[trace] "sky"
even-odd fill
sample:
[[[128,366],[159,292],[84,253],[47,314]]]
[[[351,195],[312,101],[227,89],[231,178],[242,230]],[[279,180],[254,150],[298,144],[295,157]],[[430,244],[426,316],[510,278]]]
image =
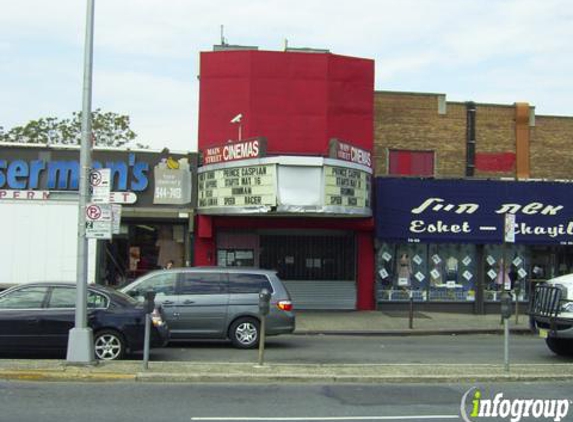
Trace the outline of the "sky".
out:
[[[503,104],[525,101],[536,107],[536,115],[573,115],[573,2],[569,0],[303,0],[276,1],[272,0],[95,0],[95,18],[92,107],[130,116],[132,129],[138,134],[137,141],[154,149],[168,148],[173,151],[195,151],[197,143],[199,52],[210,50],[221,41],[221,24],[227,43],[258,46],[262,50],[281,51],[287,39],[290,47],[325,48],[336,54],[375,59],[375,90],[445,93],[447,100]],[[41,117],[67,118],[81,109],[87,0],[4,0],[0,17],[0,124],[5,130]]]

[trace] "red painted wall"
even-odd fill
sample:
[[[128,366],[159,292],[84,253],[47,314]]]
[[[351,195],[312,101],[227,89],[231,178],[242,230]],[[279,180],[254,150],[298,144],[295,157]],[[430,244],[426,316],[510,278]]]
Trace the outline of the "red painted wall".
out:
[[[283,154],[327,156],[329,139],[336,138],[366,150],[373,151],[374,73],[374,61],[331,54],[253,51],[221,51],[201,53],[200,76],[199,133],[198,145],[200,150],[238,139],[238,126],[229,121],[242,112],[242,139],[260,136],[267,138],[267,153],[273,155]],[[201,216],[197,219],[195,250],[195,265],[214,265],[216,249],[215,238],[218,229],[232,227],[247,229],[269,228],[301,228],[353,230],[357,237],[358,269],[357,278],[358,290],[357,309],[374,309],[374,272],[373,219],[308,218],[212,217]]]
[[[516,162],[516,154],[512,152],[503,152],[501,153],[476,153],[476,170],[487,172],[510,172],[514,171]]]
[[[373,237],[372,233],[364,232],[357,232],[357,256],[359,257],[357,261],[357,310],[375,310],[375,276],[374,272],[375,264]]]
[[[243,139],[262,135],[268,139],[268,154],[294,154],[327,155],[329,138],[338,138],[367,150],[373,150],[373,116],[374,64],[373,60],[318,53],[270,52],[265,51],[220,51],[201,53],[200,78],[199,135],[199,150],[238,138],[238,126],[229,122],[236,114],[243,113],[242,130]]]

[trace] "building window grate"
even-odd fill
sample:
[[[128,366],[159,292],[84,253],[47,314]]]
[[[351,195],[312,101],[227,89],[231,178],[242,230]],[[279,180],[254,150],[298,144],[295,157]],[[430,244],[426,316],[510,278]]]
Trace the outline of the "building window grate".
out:
[[[301,236],[279,235],[262,235],[260,239],[261,252],[260,257],[260,264],[261,268],[277,270],[280,278],[287,280],[355,280],[355,244],[353,235],[339,236]]]

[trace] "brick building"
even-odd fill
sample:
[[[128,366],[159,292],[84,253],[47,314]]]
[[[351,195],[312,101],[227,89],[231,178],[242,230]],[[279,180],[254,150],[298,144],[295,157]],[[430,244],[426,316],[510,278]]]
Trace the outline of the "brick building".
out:
[[[564,180],[571,179],[572,151],[567,147],[573,128],[573,117],[535,116],[535,108],[526,103],[507,105],[448,102],[443,94],[376,91],[374,95],[374,163],[376,178],[376,283],[378,306],[390,307],[412,296],[426,307],[481,312],[496,304],[504,285],[511,286],[522,301],[526,301],[533,283],[555,275],[573,271],[573,213],[573,186]],[[516,215],[516,241],[503,247],[504,216],[508,213]]]
[[[448,102],[443,94],[374,91],[373,61],[321,52],[273,52],[223,47],[201,55],[199,128],[199,147],[203,155],[203,165],[199,170],[197,235],[195,239],[195,264],[202,265],[256,266],[276,269],[289,287],[299,308],[367,309],[398,306],[411,297],[427,308],[481,312],[497,305],[501,289],[512,286],[520,300],[526,301],[533,283],[573,268],[573,222],[569,218],[573,204],[573,186],[568,183],[571,152],[566,148],[573,118],[538,116],[528,103],[506,105]],[[516,214],[516,242],[502,247],[505,214]],[[344,162],[345,149],[358,151],[359,162]],[[374,208],[370,209],[370,174],[375,172]]]

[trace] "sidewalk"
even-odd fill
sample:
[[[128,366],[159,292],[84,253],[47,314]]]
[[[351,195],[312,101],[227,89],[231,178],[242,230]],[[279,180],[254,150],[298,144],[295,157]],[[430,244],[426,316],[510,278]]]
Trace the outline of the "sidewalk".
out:
[[[298,311],[296,334],[393,335],[412,335],[482,333],[503,333],[504,328],[499,315],[481,315],[435,312],[414,312],[413,329],[409,329],[409,317],[407,312],[384,311]],[[517,325],[514,316],[509,320],[511,332],[525,333],[530,332],[528,315],[519,315]]]
[[[266,383],[289,382],[349,382],[372,383],[397,382],[467,382],[528,381],[571,380],[573,376],[573,364],[550,364],[512,365],[509,372],[504,371],[503,365],[484,365],[370,364],[278,364],[270,362],[260,367],[252,363],[204,362],[162,362],[150,361],[148,370],[144,370],[141,361],[100,362],[94,365],[73,366],[62,360],[36,360],[0,359],[0,379],[45,381],[172,382],[255,382]],[[463,334],[503,332],[499,315],[464,315],[460,314],[417,312],[413,329],[408,328],[409,322],[408,315],[396,314],[389,315],[379,311],[362,312],[352,311],[299,311],[297,315],[297,328],[295,335],[329,334],[394,335]],[[528,333],[528,317],[520,315],[519,324],[515,325],[515,317],[510,320],[510,326],[513,332]]]
[[[573,376],[573,364],[551,364],[512,365],[509,372],[504,371],[503,365],[427,365],[423,364],[391,365],[311,365],[277,364],[270,363],[260,366],[250,363],[237,363],[149,362],[149,369],[143,370],[141,361],[104,362],[91,366],[72,366],[61,360],[1,360],[0,365],[0,379],[24,381],[122,382],[151,382],[188,383],[211,382],[238,383],[416,383],[445,382],[449,383],[563,381],[570,381]]]

